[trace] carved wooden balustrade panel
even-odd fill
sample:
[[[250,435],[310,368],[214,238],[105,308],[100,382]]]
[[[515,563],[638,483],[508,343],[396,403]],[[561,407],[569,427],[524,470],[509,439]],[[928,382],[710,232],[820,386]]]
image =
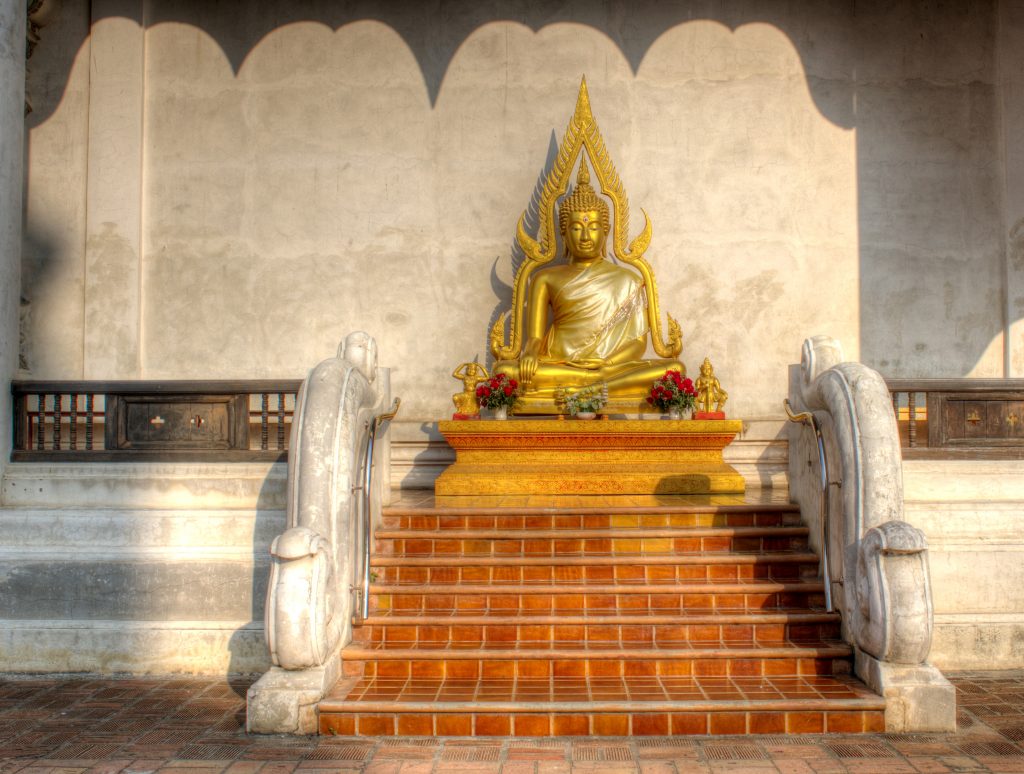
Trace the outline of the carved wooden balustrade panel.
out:
[[[112,382],[92,381],[16,381],[12,383],[14,422],[12,461],[268,461],[285,460],[299,380],[186,381],[185,380]]]
[[[892,398],[905,458],[1024,459],[1024,379],[886,379]]]

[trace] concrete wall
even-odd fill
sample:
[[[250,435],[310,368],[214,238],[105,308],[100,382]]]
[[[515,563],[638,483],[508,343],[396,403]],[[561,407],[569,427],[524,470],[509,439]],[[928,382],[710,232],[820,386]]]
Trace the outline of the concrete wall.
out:
[[[282,464],[19,464],[9,467],[0,484],[0,671],[182,673],[265,672],[271,660],[265,644],[263,611],[270,562],[269,543],[285,529],[286,466]]]
[[[83,353],[86,221],[87,201],[86,193],[89,113],[90,50],[88,5],[80,3],[62,3],[51,22],[41,31],[47,44],[34,52],[26,79],[34,110],[27,117],[26,165],[29,171],[25,194],[26,224],[22,254],[23,295],[29,303],[24,307],[22,322],[26,335],[24,356],[32,376],[84,377]]]
[[[887,3],[568,2],[311,2],[211,3],[201,0],[63,0],[31,62],[23,262],[25,357],[34,378],[299,377],[356,327],[374,334],[404,408],[395,438],[396,480],[425,487],[450,458],[430,424],[451,411],[452,367],[486,353],[488,324],[510,303],[515,221],[529,205],[573,108],[580,75],[586,73],[596,115],[633,205],[635,235],[642,206],[655,224],[651,259],[664,307],[681,321],[690,368],[710,354],[730,396],[730,413],[753,421],[729,453],[751,484],[785,486],[781,412],[788,360],[808,333],[827,332],[841,339],[847,355],[893,376],[1019,376],[1024,368],[1024,151],[1024,16],[1017,2]],[[945,666],[1015,665],[1024,625],[1005,583],[1018,581],[1017,504],[945,506],[926,482],[911,509],[931,539],[937,615],[936,662]],[[61,610],[8,609],[8,651],[22,667],[47,628],[61,631],[44,657],[67,668],[108,669],[80,654],[113,652],[112,637],[126,642],[118,668],[149,669],[132,655],[201,648],[206,669],[258,668],[259,586],[191,629],[190,598],[146,601],[165,618],[131,636],[116,611],[83,610],[80,629],[62,624]],[[138,556],[164,543],[141,538],[131,545],[96,543],[89,555],[127,583],[180,586],[197,572],[192,565],[138,564]],[[16,193],[0,209],[0,370],[13,372],[16,335]],[[254,564],[280,512],[260,523],[253,508],[253,543],[226,547],[219,579],[261,578]],[[69,554],[84,530],[111,522],[106,501],[74,523],[48,504],[32,518],[65,531]],[[65,544],[55,539],[21,563],[22,578],[41,579]],[[21,23],[4,29],[0,68],[18,68]],[[19,81],[0,69],[5,121],[20,109]],[[4,127],[0,183],[7,194],[17,143]],[[0,0],[0,20],[23,18],[21,2]],[[11,512],[12,535],[35,534]],[[985,535],[977,527],[978,513],[995,513]],[[232,632],[242,632],[239,653],[228,648]]]
[[[1024,478],[1024,461],[946,461],[904,461],[905,519],[925,532],[928,539],[935,627],[930,661],[941,669],[1024,668]]]
[[[864,15],[858,25],[855,116],[858,162],[858,208],[861,360],[887,376],[1004,376],[1004,362],[1002,178],[1003,150],[999,139],[1000,107],[995,88],[998,9],[991,4],[964,2],[939,5],[921,2],[889,4],[884,12]]]
[[[1005,2],[1000,7],[997,68],[1002,122],[999,140],[1004,154],[1004,185],[1003,229],[1007,239],[1006,256],[1006,318],[1008,322],[1007,350],[1008,376],[1019,377],[1024,376],[1024,144],[1020,139],[1024,134],[1024,46],[1020,45],[1024,37],[1024,3]]]
[[[0,449],[9,449],[11,444],[11,407],[10,394],[6,386],[15,373],[17,366],[19,342],[19,303],[22,194],[23,184],[23,126],[22,119],[24,107],[25,0],[0,0],[0,388]],[[6,454],[0,454],[0,475],[7,461]]]
[[[788,359],[807,333],[824,330],[840,338],[848,354],[891,375],[1000,376],[1009,368],[1004,316],[1007,277],[1001,104],[1020,95],[998,87],[997,42],[1016,12],[981,2],[933,4],[572,3],[553,8],[531,3],[366,4],[268,2],[227,6],[192,0],[65,0],[32,60],[25,282],[29,305],[27,358],[35,378],[296,377],[331,352],[344,332],[360,327],[376,335],[408,421],[431,421],[450,412],[454,365],[486,354],[488,324],[510,301],[515,220],[526,208],[573,108],[580,75],[586,73],[597,119],[630,197],[635,234],[642,206],[655,224],[650,252],[664,307],[682,322],[686,363],[711,355],[738,417],[779,416]]]

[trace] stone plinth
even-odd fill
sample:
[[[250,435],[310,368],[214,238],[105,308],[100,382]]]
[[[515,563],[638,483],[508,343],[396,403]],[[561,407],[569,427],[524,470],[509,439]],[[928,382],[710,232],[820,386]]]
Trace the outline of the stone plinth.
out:
[[[513,419],[506,421],[440,421],[439,429],[456,453],[456,462],[441,474],[434,486],[437,495],[528,494],[699,494],[742,493],[746,489],[743,477],[722,459],[722,451],[743,428],[739,420],[700,421],[686,420],[610,420],[604,421]]]

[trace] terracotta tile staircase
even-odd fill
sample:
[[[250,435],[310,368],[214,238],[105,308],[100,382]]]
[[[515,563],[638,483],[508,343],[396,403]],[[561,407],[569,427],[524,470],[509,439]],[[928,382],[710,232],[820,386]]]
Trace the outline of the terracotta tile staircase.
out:
[[[542,736],[861,732],[884,730],[884,701],[850,677],[850,648],[839,639],[839,616],[825,612],[817,560],[794,505],[765,499],[676,497],[626,498],[507,498],[499,503],[455,497],[460,506],[439,505],[429,496],[388,507],[377,535],[372,612],[343,653],[344,678],[320,705],[320,733],[345,735]]]

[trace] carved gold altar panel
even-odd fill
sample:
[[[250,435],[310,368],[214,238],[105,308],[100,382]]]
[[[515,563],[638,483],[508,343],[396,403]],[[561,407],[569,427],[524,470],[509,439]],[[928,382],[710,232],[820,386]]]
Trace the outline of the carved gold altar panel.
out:
[[[437,495],[602,494],[719,494],[742,493],[746,489],[743,477],[722,459],[722,451],[742,429],[741,421],[641,420],[584,421],[579,420],[441,421],[438,427],[456,453],[456,461],[434,483]]]

